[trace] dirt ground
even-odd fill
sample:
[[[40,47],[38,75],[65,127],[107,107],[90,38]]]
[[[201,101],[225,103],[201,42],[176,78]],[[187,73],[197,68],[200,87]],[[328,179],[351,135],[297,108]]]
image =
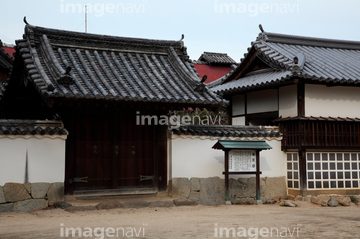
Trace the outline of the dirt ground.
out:
[[[150,238],[161,238],[165,239],[178,238],[283,238],[360,238],[360,206],[353,204],[349,207],[322,207],[305,202],[296,202],[299,206],[293,208],[276,205],[253,205],[189,206],[166,208],[121,209],[103,210],[68,213],[61,209],[51,209],[26,212],[0,213],[0,238]]]

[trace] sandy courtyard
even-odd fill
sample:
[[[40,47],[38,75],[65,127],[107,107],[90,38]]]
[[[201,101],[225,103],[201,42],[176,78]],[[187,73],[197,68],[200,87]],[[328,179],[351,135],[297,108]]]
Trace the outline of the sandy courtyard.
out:
[[[189,206],[166,208],[121,209],[90,211],[70,213],[57,209],[40,210],[31,212],[0,213],[0,238],[161,238],[165,239],[178,238],[227,238],[270,238],[271,234],[275,238],[360,238],[360,207],[353,204],[349,207],[321,207],[305,202],[297,202],[299,206],[295,208],[283,207],[276,205],[265,205],[199,206]]]

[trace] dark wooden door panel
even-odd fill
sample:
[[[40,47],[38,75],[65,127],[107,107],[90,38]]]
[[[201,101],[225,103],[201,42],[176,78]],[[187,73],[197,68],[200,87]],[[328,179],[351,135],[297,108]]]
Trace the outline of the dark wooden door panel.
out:
[[[154,154],[154,126],[141,126],[135,125],[136,121],[132,119],[132,115],[93,115],[90,117],[83,117],[77,120],[75,138],[74,174],[74,179],[87,178],[87,182],[73,182],[74,190],[91,190],[112,189],[140,187],[155,187]]]

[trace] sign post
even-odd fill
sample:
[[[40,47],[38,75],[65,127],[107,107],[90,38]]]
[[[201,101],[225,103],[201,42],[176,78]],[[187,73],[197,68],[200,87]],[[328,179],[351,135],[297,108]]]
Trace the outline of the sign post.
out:
[[[222,149],[225,153],[225,160],[224,164],[225,168],[223,173],[225,177],[225,198],[226,204],[231,204],[230,200],[229,185],[229,175],[252,174],[256,174],[256,198],[257,204],[262,204],[262,201],[260,199],[260,173],[261,175],[260,166],[260,151],[264,149],[272,149],[265,141],[247,141],[225,140],[220,140],[211,148],[216,149]]]

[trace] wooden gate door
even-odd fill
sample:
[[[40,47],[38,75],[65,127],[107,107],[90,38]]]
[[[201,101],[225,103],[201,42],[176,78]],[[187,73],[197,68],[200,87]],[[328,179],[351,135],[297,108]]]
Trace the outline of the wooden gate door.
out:
[[[120,188],[145,187],[153,187],[155,183],[154,160],[154,143],[156,140],[154,137],[154,127],[146,125],[147,126],[136,125],[136,121],[131,118],[126,119],[126,123],[118,124],[116,135],[116,142],[115,147],[116,153],[115,162],[117,165],[113,168],[117,169],[114,176],[118,179],[113,183]]]
[[[68,181],[69,185],[74,191],[93,190],[124,189],[135,189],[147,187],[155,187],[154,174],[154,126],[138,126],[131,115],[107,115],[99,114],[88,117],[83,117],[76,120],[73,138],[74,144],[74,159],[71,176],[72,176]]]

